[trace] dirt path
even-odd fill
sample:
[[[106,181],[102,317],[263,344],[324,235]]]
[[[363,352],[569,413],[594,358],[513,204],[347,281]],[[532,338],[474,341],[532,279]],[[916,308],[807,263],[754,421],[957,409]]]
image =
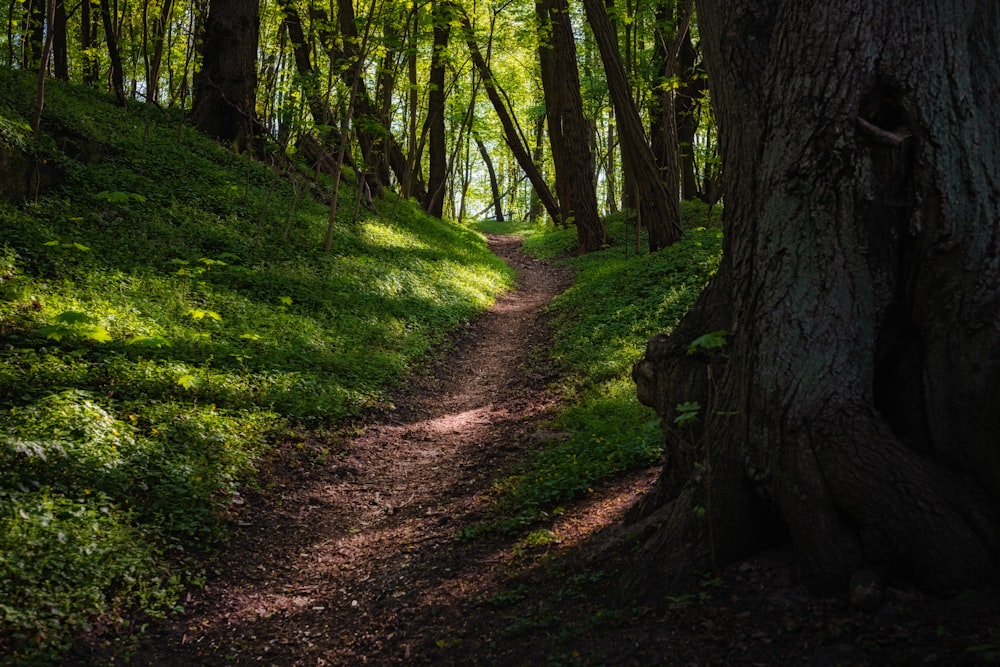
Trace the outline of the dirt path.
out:
[[[454,345],[428,373],[412,379],[394,408],[345,433],[310,435],[286,443],[264,469],[259,493],[249,494],[234,518],[235,536],[207,585],[185,601],[185,613],[151,629],[128,665],[232,665],[307,666],[402,665],[917,665],[992,664],[1000,658],[1000,602],[976,593],[950,601],[933,600],[904,587],[889,588],[877,609],[856,610],[845,597],[813,599],[796,581],[787,550],[777,549],[706,575],[700,586],[649,606],[620,604],[615,587],[618,570],[628,566],[627,554],[601,548],[605,526],[620,526],[624,510],[651,485],[657,471],[640,471],[604,485],[551,521],[553,542],[532,546],[523,539],[489,535],[472,540],[453,539],[486,511],[491,483],[545,439],[535,431],[557,400],[545,388],[556,377],[536,352],[550,340],[543,307],[569,283],[567,274],[521,255],[516,238],[494,237],[490,246],[520,271],[519,285],[458,337]],[[109,664],[109,660],[80,659],[80,664]]]
[[[417,376],[397,401],[396,408],[349,436],[335,435],[289,443],[263,477],[261,493],[248,496],[236,519],[240,528],[227,554],[221,558],[219,575],[185,604],[187,612],[176,625],[159,630],[143,645],[135,664],[246,664],[297,665],[411,662],[458,640],[433,620],[438,608],[447,612],[506,557],[495,552],[495,545],[468,545],[452,540],[458,528],[471,524],[485,507],[492,481],[531,444],[527,435],[555,402],[545,388],[554,376],[532,357],[548,339],[544,308],[568,283],[568,273],[520,254],[518,238],[497,236],[490,239],[491,248],[519,271],[518,286],[460,335],[454,347],[430,374]]]

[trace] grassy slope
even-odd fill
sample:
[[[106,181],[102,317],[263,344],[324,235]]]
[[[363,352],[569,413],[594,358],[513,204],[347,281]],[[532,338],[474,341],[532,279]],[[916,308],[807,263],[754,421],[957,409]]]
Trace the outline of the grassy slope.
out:
[[[114,622],[123,609],[138,607],[159,614],[169,610],[182,583],[180,555],[217,539],[219,514],[252,472],[254,460],[292,423],[323,427],[386,400],[386,390],[448,332],[483,308],[512,281],[511,271],[487,250],[479,234],[426,217],[412,204],[387,199],[352,225],[353,188],[344,189],[331,253],[319,249],[329,209],[311,196],[308,178],[294,180],[218,147],[157,110],[138,107],[119,109],[91,91],[49,83],[42,137],[33,137],[27,127],[32,79],[0,71],[0,149],[33,154],[59,173],[54,186],[18,205],[0,204],[0,623],[0,663],[58,654],[95,620]]]

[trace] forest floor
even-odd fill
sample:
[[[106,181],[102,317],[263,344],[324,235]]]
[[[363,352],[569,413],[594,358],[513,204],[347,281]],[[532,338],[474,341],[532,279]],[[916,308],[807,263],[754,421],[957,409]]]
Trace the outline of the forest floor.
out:
[[[495,236],[490,246],[519,271],[518,287],[460,334],[432,367],[412,379],[396,398],[394,406],[333,434],[304,433],[287,441],[262,469],[258,491],[248,492],[232,516],[233,538],[212,562],[208,584],[188,594],[183,613],[151,626],[130,658],[110,659],[103,650],[80,651],[80,662],[143,665],[374,665],[397,664],[472,665],[809,665],[974,664],[995,660],[1000,652],[1000,617],[995,599],[972,594],[950,601],[933,600],[905,588],[890,588],[875,611],[857,611],[843,598],[816,599],[797,585],[787,552],[776,550],[709,575],[695,590],[680,591],[657,607],[622,607],[614,602],[616,577],[627,561],[627,553],[603,547],[602,535],[620,523],[627,507],[655,481],[656,470],[638,471],[601,487],[551,520],[549,538],[533,541],[487,533],[471,539],[455,539],[487,515],[493,482],[512,470],[528,451],[559,435],[544,429],[559,399],[551,387],[558,376],[541,352],[550,339],[545,305],[570,283],[567,272],[521,254],[516,237]]]

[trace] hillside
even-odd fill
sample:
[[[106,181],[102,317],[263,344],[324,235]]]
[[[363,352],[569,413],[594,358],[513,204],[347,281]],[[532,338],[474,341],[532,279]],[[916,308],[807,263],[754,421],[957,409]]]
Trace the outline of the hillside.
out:
[[[57,655],[95,622],[115,624],[136,607],[156,616],[172,610],[183,587],[203,577],[196,554],[219,539],[221,518],[253,475],[256,459],[292,429],[323,430],[388,401],[389,392],[432,349],[512,284],[513,271],[489,251],[481,234],[425,216],[415,205],[386,196],[371,210],[356,207],[352,173],[342,189],[331,252],[322,252],[331,183],[305,166],[276,156],[269,165],[235,154],[199,136],[176,117],[151,106],[115,107],[109,97],[50,81],[40,136],[29,131],[34,78],[0,71],[0,452],[0,655]]]

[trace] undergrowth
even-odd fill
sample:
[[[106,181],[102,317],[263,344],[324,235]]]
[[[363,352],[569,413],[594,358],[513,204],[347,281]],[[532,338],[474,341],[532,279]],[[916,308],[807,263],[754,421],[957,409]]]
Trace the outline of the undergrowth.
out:
[[[563,511],[561,505],[591,493],[598,485],[626,471],[648,467],[660,459],[663,435],[652,411],[638,403],[630,374],[632,365],[641,357],[648,339],[659,332],[669,332],[692,305],[716,267],[721,253],[721,229],[718,223],[719,212],[697,202],[682,203],[683,239],[658,253],[636,252],[634,224],[624,215],[610,216],[607,222],[609,245],[602,251],[575,257],[575,231],[539,225],[521,226],[515,230],[525,236],[524,248],[535,256],[564,262],[577,271],[573,285],[552,304],[556,342],[550,352],[563,371],[567,401],[549,428],[562,437],[548,439],[531,453],[519,470],[495,484],[496,499],[492,518],[462,535],[469,537],[484,531],[516,532]],[[510,231],[510,226],[483,225],[484,231]]]
[[[0,431],[0,664],[57,663],[72,650],[73,639],[109,626],[126,634],[148,614],[166,614],[177,605],[182,588],[200,579],[196,554],[219,540],[226,511],[253,476],[256,461],[295,426],[324,427],[388,400],[388,389],[451,330],[473,316],[512,283],[512,273],[473,231],[429,218],[413,205],[388,197],[354,221],[351,183],[340,189],[343,199],[330,253],[320,249],[329,208],[320,198],[332,188],[327,179],[287,165],[278,168],[223,149],[161,111],[133,104],[120,109],[95,91],[49,82],[41,136],[27,129],[33,78],[0,70],[0,153],[28,157],[27,169],[0,174]]]

